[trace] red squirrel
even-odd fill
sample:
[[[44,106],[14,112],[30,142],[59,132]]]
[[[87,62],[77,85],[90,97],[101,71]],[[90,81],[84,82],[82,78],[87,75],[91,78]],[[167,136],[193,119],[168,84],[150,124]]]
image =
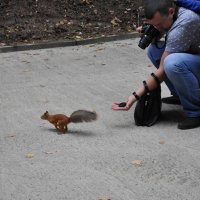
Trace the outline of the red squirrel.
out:
[[[97,115],[96,112],[93,112],[85,110],[78,110],[74,112],[69,117],[63,114],[60,114],[50,115],[47,110],[41,117],[41,119],[46,120],[47,120],[54,125],[57,130],[61,133],[65,133],[68,129],[67,125],[72,122],[74,123],[87,122],[93,121],[97,119]]]

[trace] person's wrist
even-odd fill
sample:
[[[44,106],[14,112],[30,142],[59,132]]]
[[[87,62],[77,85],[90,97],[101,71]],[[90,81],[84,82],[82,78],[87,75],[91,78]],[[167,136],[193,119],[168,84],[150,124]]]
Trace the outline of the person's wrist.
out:
[[[133,92],[132,95],[134,96],[135,100],[140,100],[140,96],[135,92]]]

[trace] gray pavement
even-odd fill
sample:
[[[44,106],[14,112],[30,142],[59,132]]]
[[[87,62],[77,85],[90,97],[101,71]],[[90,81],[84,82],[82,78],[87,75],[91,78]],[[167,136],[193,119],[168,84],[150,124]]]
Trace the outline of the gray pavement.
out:
[[[0,54],[0,152],[0,200],[98,200],[104,197],[114,200],[200,200],[200,128],[183,131],[177,129],[177,122],[182,119],[182,108],[178,106],[163,105],[162,109],[163,117],[161,122],[152,127],[135,127],[133,116],[134,106],[129,112],[112,111],[111,106],[114,101],[124,101],[154,69],[146,56],[146,52],[137,47],[138,39],[132,39],[98,44],[70,47],[7,53]],[[96,110],[99,116],[98,121],[91,123],[69,124],[69,134],[58,135],[53,126],[46,121],[42,121],[40,117],[44,111],[48,110],[51,114],[62,113],[69,115],[74,111],[79,109]],[[162,84],[162,96],[168,96],[169,92],[166,87]],[[27,158],[26,154],[31,154],[33,158]],[[132,163],[139,163],[138,167]]]

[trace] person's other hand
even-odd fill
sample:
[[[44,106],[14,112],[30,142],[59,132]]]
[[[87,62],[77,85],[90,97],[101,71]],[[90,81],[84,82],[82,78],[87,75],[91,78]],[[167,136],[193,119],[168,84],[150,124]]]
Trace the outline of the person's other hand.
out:
[[[142,26],[140,26],[136,28],[136,31],[141,34],[142,30]]]

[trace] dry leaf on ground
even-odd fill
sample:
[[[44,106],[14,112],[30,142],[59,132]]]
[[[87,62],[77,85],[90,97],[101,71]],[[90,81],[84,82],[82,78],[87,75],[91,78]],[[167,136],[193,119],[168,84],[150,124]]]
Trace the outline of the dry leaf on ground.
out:
[[[98,48],[94,51],[98,51],[105,50],[105,47],[103,48],[100,47]]]
[[[107,197],[103,197],[98,200],[111,200],[111,199]]]
[[[114,17],[111,21],[111,25],[112,23],[115,27],[117,25],[122,21],[116,17]]]
[[[160,140],[159,143],[160,144],[165,144],[165,141],[164,140]]]
[[[4,137],[9,138],[13,138],[17,136],[14,134],[10,134]]]
[[[26,153],[26,158],[30,158],[29,159],[34,157],[34,154],[30,153],[28,153],[27,155]]]
[[[132,161],[132,164],[135,166],[141,166],[142,165],[142,161],[140,160],[136,160]]]
[[[43,152],[46,154],[53,154],[53,152],[47,151]]]

